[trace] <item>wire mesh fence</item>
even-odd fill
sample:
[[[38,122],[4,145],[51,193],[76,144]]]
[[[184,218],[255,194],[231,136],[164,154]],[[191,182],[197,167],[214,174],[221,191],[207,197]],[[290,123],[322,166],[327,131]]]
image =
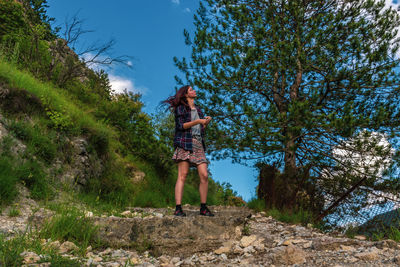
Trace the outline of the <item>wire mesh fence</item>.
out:
[[[345,198],[333,209],[324,217],[324,221],[328,228],[338,230],[344,232],[350,230],[358,234],[362,234],[371,237],[378,235],[384,237],[387,232],[394,228],[400,229],[400,194],[395,194],[369,190],[365,187],[360,186]]]

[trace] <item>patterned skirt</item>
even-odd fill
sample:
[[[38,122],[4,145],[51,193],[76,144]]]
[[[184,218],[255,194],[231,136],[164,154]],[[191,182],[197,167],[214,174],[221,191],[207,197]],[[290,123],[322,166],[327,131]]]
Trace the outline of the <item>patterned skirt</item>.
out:
[[[180,147],[176,148],[172,158],[176,163],[183,161],[187,161],[189,162],[191,167],[197,167],[199,164],[204,163],[208,163],[207,158],[206,160],[204,149],[202,143],[202,141],[194,138],[192,140],[193,152],[191,151],[186,150]]]

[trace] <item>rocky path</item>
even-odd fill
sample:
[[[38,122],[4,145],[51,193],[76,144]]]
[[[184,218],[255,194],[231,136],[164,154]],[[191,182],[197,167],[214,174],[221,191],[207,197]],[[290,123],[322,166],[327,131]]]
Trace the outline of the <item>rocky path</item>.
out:
[[[353,239],[340,236],[332,236],[322,233],[318,230],[297,225],[290,225],[276,221],[262,213],[255,213],[245,208],[223,207],[211,207],[217,216],[212,218],[199,216],[196,207],[184,206],[188,216],[184,218],[178,218],[172,215],[172,209],[147,209],[131,208],[118,217],[113,216],[91,217],[94,223],[99,226],[100,232],[99,236],[107,246],[99,250],[95,250],[89,247],[85,256],[80,258],[83,266],[267,266],[400,266],[399,244],[390,240],[386,240],[375,242],[365,240],[361,235]],[[24,215],[13,217],[6,216],[4,210],[1,219],[0,231],[4,233],[15,233],[26,226],[28,216]],[[73,252],[77,247],[71,242],[61,243],[57,241],[42,240],[58,250],[64,257],[77,258]],[[25,266],[50,266],[45,263],[37,264],[40,259],[46,256],[27,251],[22,254],[25,260]],[[46,213],[39,210],[31,217],[37,224],[45,218]],[[21,208],[28,208],[24,204]]]

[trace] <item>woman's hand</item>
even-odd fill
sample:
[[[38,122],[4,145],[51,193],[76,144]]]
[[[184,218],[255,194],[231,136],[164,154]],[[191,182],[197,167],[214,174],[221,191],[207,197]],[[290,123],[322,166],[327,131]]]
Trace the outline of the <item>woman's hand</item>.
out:
[[[184,129],[187,129],[193,127],[195,125],[200,124],[204,126],[202,127],[206,127],[209,122],[211,121],[211,117],[207,116],[207,117],[204,118],[206,119],[198,119],[194,121],[184,123],[183,126]]]
[[[206,121],[206,125],[213,119],[209,116],[207,116],[205,117]]]
[[[198,121],[197,119],[198,123],[204,125],[202,126],[206,126],[208,123],[207,119],[198,119]]]

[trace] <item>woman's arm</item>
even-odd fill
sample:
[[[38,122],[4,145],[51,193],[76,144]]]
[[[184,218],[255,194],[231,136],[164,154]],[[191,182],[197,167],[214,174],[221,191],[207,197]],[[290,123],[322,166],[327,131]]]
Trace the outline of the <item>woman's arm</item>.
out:
[[[192,127],[198,124],[202,124],[204,126],[208,123],[207,119],[198,119],[196,120],[184,123],[183,126],[184,129],[187,129]]]

